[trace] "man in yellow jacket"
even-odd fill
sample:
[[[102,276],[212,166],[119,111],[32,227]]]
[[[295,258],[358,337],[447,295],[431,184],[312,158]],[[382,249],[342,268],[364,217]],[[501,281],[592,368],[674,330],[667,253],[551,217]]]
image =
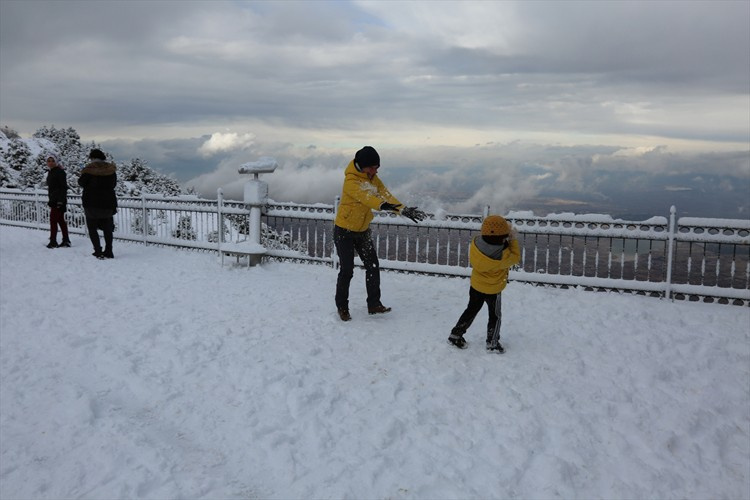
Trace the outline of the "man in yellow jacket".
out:
[[[452,330],[448,341],[459,348],[467,348],[464,335],[481,309],[483,304],[487,303],[489,314],[486,344],[487,351],[503,353],[505,348],[499,343],[501,322],[501,293],[507,284],[509,269],[520,262],[520,251],[518,242],[508,222],[500,215],[490,215],[482,223],[480,236],[476,236],[471,242],[469,257],[472,270],[469,294],[469,304]]]
[[[424,219],[426,215],[415,207],[404,207],[398,199],[393,196],[378,177],[377,172],[380,166],[380,157],[376,150],[369,145],[356,152],[355,158],[347,165],[341,197],[334,224],[333,236],[340,266],[337,281],[335,300],[340,318],[344,321],[351,320],[348,301],[350,282],[353,276],[355,250],[361,259],[365,268],[368,312],[372,314],[387,313],[392,309],[383,305],[380,300],[380,283],[379,262],[369,226],[373,218],[372,210],[382,210],[396,212],[416,222]]]

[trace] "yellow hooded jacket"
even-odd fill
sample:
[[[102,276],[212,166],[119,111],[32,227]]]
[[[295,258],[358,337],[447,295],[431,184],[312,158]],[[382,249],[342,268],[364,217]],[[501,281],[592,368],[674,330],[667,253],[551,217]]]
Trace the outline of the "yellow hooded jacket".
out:
[[[371,180],[366,173],[358,171],[354,165],[353,159],[345,169],[345,178],[342,190],[342,194],[335,221],[335,225],[354,232],[362,232],[367,230],[373,218],[372,210],[378,210],[383,202],[395,204],[402,204],[393,196],[376,175]]]
[[[496,294],[501,292],[507,284],[509,268],[520,262],[520,248],[517,240],[512,238],[509,242],[509,246],[503,251],[501,259],[495,259],[482,252],[477,246],[476,240],[482,236],[476,236],[472,241],[470,247],[469,260],[472,267],[471,282],[471,287],[482,293],[489,294]]]

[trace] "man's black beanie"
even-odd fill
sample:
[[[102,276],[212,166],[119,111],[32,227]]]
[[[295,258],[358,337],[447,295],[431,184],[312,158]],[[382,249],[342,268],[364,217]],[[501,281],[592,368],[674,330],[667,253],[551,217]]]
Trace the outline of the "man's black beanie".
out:
[[[366,146],[356,152],[354,160],[356,165],[359,169],[380,165],[380,158],[378,153],[372,146]]]

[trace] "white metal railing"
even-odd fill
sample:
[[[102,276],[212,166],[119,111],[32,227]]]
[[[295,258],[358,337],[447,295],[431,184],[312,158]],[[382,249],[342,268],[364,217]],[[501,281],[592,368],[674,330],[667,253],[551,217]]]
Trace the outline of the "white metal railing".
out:
[[[511,279],[534,283],[632,291],[645,294],[695,300],[701,298],[741,304],[750,303],[750,221],[702,218],[677,218],[674,206],[667,217],[656,216],[644,221],[615,220],[606,215],[586,214],[582,215],[560,214],[538,217],[525,213],[511,213],[506,216],[518,230],[522,253],[521,264],[511,271]],[[483,214],[444,214],[416,224],[391,214],[377,214],[371,226],[382,268],[388,269],[461,276],[471,275],[468,260],[469,243],[490,210],[486,207]],[[335,205],[305,205],[274,203],[267,207],[266,224],[305,242],[315,258],[336,261],[332,240],[332,222],[335,216]]]
[[[223,244],[241,242],[247,239],[242,224],[248,212],[242,203],[224,201],[220,190],[217,200],[207,200],[189,196],[172,197],[144,194],[140,197],[118,198],[118,210],[114,217],[115,225],[115,238],[152,244],[168,245],[199,249],[219,251]],[[38,190],[22,190],[0,189],[0,224],[47,229],[49,222],[49,211],[47,207],[47,192]],[[69,195],[65,217],[72,234],[86,234],[86,225],[80,195]]]
[[[674,207],[668,217],[654,217],[645,221],[622,221],[603,215],[581,215],[561,214],[539,217],[526,213],[511,213],[506,216],[518,230],[522,253],[521,264],[511,271],[511,279],[524,282],[630,291],[649,295],[750,304],[750,221],[733,219],[677,218]],[[170,198],[152,195],[119,199],[115,237],[150,244],[168,245],[222,252],[247,239],[249,212],[241,202],[224,201],[220,190],[216,201],[185,196]],[[417,224],[392,214],[378,213],[371,226],[382,268],[405,271],[458,276],[470,276],[468,257],[469,245],[489,210],[487,206],[482,214],[431,214],[430,218]],[[337,264],[331,233],[337,205],[280,203],[271,202],[264,210],[262,241],[271,257]],[[45,191],[0,189],[0,223],[47,230],[48,222],[47,196]],[[66,216],[71,232],[85,234],[86,229],[79,196],[69,196]]]

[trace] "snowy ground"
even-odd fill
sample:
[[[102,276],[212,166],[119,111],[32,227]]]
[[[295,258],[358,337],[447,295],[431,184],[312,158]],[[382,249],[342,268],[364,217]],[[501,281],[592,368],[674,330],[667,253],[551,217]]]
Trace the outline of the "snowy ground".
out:
[[[468,300],[468,280],[383,273],[383,302],[395,308],[389,315],[370,317],[365,312],[363,274],[356,273],[352,287],[352,323],[339,322],[333,304],[335,270],[322,266],[275,263],[254,269],[220,266],[217,255],[116,242],[114,261],[94,260],[88,241],[74,235],[72,248],[47,250],[43,232],[0,226],[0,499],[228,498],[463,498],[750,498],[750,311],[748,307],[666,301],[647,297],[540,288],[511,282],[504,295],[503,337],[508,350],[504,356],[485,353],[483,342],[486,309],[468,333],[469,349],[460,351],[446,344],[447,334]]]

